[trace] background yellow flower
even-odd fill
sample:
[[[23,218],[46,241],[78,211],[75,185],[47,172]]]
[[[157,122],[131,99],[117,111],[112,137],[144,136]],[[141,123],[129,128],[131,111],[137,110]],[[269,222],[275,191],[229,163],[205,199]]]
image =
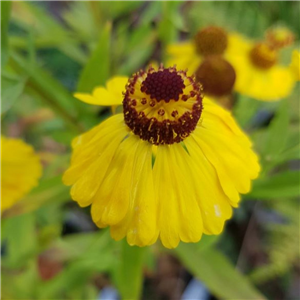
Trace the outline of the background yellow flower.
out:
[[[1,208],[1,212],[11,207],[27,193],[38,184],[38,180],[41,176],[42,172],[42,167],[39,156],[35,153],[33,147],[19,139],[7,138],[8,137],[1,136]]]
[[[231,46],[227,53],[227,57],[233,66],[236,72],[236,82],[234,88],[237,92],[255,99],[265,101],[275,101],[283,99],[291,94],[295,85],[295,79],[289,67],[280,64],[277,50],[273,49],[266,43],[256,43],[240,35],[236,35],[232,37]]]

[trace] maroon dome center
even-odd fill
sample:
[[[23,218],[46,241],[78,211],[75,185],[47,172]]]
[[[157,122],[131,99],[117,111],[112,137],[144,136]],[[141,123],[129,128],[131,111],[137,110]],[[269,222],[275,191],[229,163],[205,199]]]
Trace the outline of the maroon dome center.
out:
[[[182,77],[175,72],[171,72],[167,69],[163,69],[165,70],[155,72],[147,75],[147,78],[143,82],[141,87],[141,91],[149,95],[151,99],[156,99],[158,102],[162,100],[168,103],[170,100],[174,100],[178,101],[180,94],[182,94],[185,87]]]

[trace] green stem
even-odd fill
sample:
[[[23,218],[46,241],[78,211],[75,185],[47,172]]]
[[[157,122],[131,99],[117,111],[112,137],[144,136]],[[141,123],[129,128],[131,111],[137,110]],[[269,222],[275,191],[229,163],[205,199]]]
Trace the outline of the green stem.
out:
[[[140,299],[142,289],[143,277],[142,270],[143,272],[143,261],[145,250],[146,249],[134,246],[129,246],[126,241],[127,240],[122,241],[121,254],[121,259],[119,267],[118,278],[118,289],[120,293],[123,300],[136,300]]]

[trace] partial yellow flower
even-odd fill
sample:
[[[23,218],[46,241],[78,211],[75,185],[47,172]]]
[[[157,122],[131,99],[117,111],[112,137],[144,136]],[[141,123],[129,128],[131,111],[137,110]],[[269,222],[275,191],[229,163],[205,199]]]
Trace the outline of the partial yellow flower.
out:
[[[169,58],[166,65],[171,66],[176,65],[177,69],[188,70],[189,75],[195,74],[200,65],[205,58],[211,55],[223,55],[227,53],[227,49],[230,45],[230,37],[225,30],[220,27],[214,26],[210,26],[198,31],[193,40],[185,42],[171,44],[166,48]]]
[[[278,55],[277,51],[266,43],[256,43],[236,34],[231,37],[231,45],[227,53],[227,58],[233,66],[236,72],[236,77],[235,90],[240,93],[259,100],[266,101],[276,101],[288,96],[292,91],[295,83],[295,79],[288,66],[280,65],[278,62]]]
[[[167,64],[170,66],[175,65],[181,69],[188,69],[189,74],[196,76],[197,81],[202,84],[205,94],[215,98],[217,102],[225,97],[228,98],[232,92],[236,77],[235,71],[231,64],[226,60],[228,49],[232,48],[231,42],[232,34],[228,34],[223,28],[215,26],[210,26],[204,28],[197,33],[193,40],[188,42],[170,45],[167,50],[169,57]]]
[[[11,207],[34,187],[38,184],[38,180],[41,176],[42,172],[42,166],[39,157],[31,146],[27,144],[20,139],[7,138],[1,135],[1,166],[2,170],[1,177],[1,212]]]
[[[290,68],[295,77],[296,80],[299,81],[300,81],[300,52],[296,50],[294,50],[292,56],[292,60],[290,66]]]
[[[116,114],[89,131],[75,138],[72,144],[73,151],[70,166],[63,176],[63,182],[67,185],[71,185],[71,196],[82,207],[91,205],[92,220],[101,228],[110,226],[111,235],[116,241],[126,237],[130,245],[146,246],[155,243],[158,237],[166,248],[175,248],[180,241],[187,242],[198,242],[203,234],[220,234],[224,226],[224,222],[232,216],[232,207],[237,207],[240,200],[240,194],[247,193],[251,188],[251,181],[258,176],[260,168],[257,155],[253,152],[251,142],[238,126],[230,114],[207,98],[203,98],[201,85],[183,71],[179,71],[174,67],[165,69],[161,66],[157,69],[151,67],[146,71],[141,70],[130,78],[124,90],[125,94],[119,93],[119,104],[123,103],[123,113]]]
[[[266,42],[274,49],[280,49],[290,45],[294,42],[295,37],[292,31],[286,27],[277,25],[268,29],[266,32]]]

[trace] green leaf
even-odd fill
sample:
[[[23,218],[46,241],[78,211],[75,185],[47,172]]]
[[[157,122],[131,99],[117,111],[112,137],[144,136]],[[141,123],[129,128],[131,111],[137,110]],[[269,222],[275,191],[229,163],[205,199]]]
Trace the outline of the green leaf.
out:
[[[251,120],[262,104],[261,102],[253,99],[246,96],[239,95],[238,100],[238,101],[234,107],[233,111],[233,115],[234,115],[238,123],[242,128],[246,128],[248,127]]]
[[[162,17],[158,27],[158,33],[160,38],[165,45],[176,41],[178,36],[178,28],[183,30],[184,26],[184,23],[181,15],[179,10],[179,6],[182,5],[182,2],[174,1],[162,1],[161,3]]]
[[[20,97],[24,90],[25,85],[26,81],[26,78],[17,79],[9,78],[5,78],[3,75],[1,78],[1,100],[2,98],[1,107],[1,112],[4,113],[8,111]]]
[[[143,1],[113,1],[113,5],[111,1],[97,1],[99,2],[95,2],[100,6],[101,13],[101,17],[107,20],[115,19],[121,16],[126,14],[131,13],[136,9],[143,4]]]
[[[36,65],[33,66],[24,58],[15,53],[11,55],[11,64],[14,70],[22,76],[28,76],[27,86],[32,89],[42,97],[40,98],[61,117],[73,132],[78,133],[83,132],[83,127],[77,120],[79,115],[84,116],[86,112],[84,109],[85,105],[71,96],[69,92],[65,89],[63,85],[44,70]],[[88,115],[89,119],[93,116]]]
[[[36,232],[35,223],[35,218],[34,214],[31,213],[27,214],[23,214],[19,216],[5,220],[5,222],[2,231],[2,239],[6,240],[7,251],[5,257],[4,255],[3,264],[11,268],[18,268],[25,265],[30,257],[36,254],[37,248]]]
[[[84,68],[82,72],[78,83],[77,90],[79,92],[91,92],[95,87],[100,85],[104,85],[109,76],[110,70],[110,44],[111,24],[108,23],[101,33],[96,47]]]
[[[91,2],[85,1],[76,1],[74,2],[70,2],[69,9],[62,12],[62,16],[66,23],[75,31],[77,35],[79,35],[82,41],[89,42],[97,37],[98,28],[97,24],[92,16],[93,16],[93,10],[97,5],[92,6]]]
[[[188,270],[204,283],[204,284],[210,291],[213,294],[220,299],[266,299],[251,283],[246,277],[231,264],[223,254],[216,250],[211,248],[207,248],[201,251],[197,249],[197,244],[189,244],[181,243],[175,250],[175,252]]]
[[[295,197],[300,195],[300,171],[287,171],[275,175],[270,177],[265,178],[255,181],[253,187],[252,191],[248,194],[243,197],[247,198],[270,199],[282,198],[287,197]]]
[[[124,54],[125,52],[127,57],[120,62],[120,66],[117,66],[117,73],[124,75],[130,75],[138,70],[149,58],[153,52],[155,44],[156,34],[153,30],[149,24],[141,26],[131,33],[128,37],[128,41],[126,42],[126,46],[124,50]]]
[[[121,258],[117,276],[117,286],[122,298],[122,299],[126,299],[135,300],[140,299],[140,297],[142,286],[143,277],[142,273],[144,254],[145,250],[146,249],[134,246],[129,246],[126,240],[122,240]]]
[[[55,243],[51,249],[53,252],[52,258],[58,261],[65,262],[69,262],[61,273],[52,279],[42,284],[38,289],[39,299],[61,299],[62,295],[78,287],[82,287],[86,286],[91,277],[95,274],[111,271],[115,261],[115,254],[112,247],[115,245],[109,235],[109,231],[104,230],[92,233],[76,234],[69,236],[67,236]]]
[[[287,149],[280,154],[277,161],[281,162],[293,160],[300,159],[300,144],[299,144]]]
[[[12,17],[13,22],[17,24],[22,28],[26,30],[32,30],[35,34],[35,46],[39,48],[56,47],[62,52],[76,61],[81,64],[84,64],[86,60],[86,56],[80,47],[80,41],[78,40],[78,36],[74,35],[57,21],[42,7],[28,2],[16,1],[13,6]],[[17,37],[12,37],[12,45],[17,47],[26,48],[26,41]]]
[[[267,133],[266,139],[264,144],[264,148],[262,149],[262,153],[268,161],[272,160],[276,156],[280,154],[284,149],[286,145],[288,135],[289,117],[288,105],[286,101],[282,101],[282,102],[278,109],[275,117],[268,128]]]
[[[11,7],[11,1],[1,1],[1,61],[2,67],[4,66],[7,61],[8,57],[8,29],[10,17]]]

